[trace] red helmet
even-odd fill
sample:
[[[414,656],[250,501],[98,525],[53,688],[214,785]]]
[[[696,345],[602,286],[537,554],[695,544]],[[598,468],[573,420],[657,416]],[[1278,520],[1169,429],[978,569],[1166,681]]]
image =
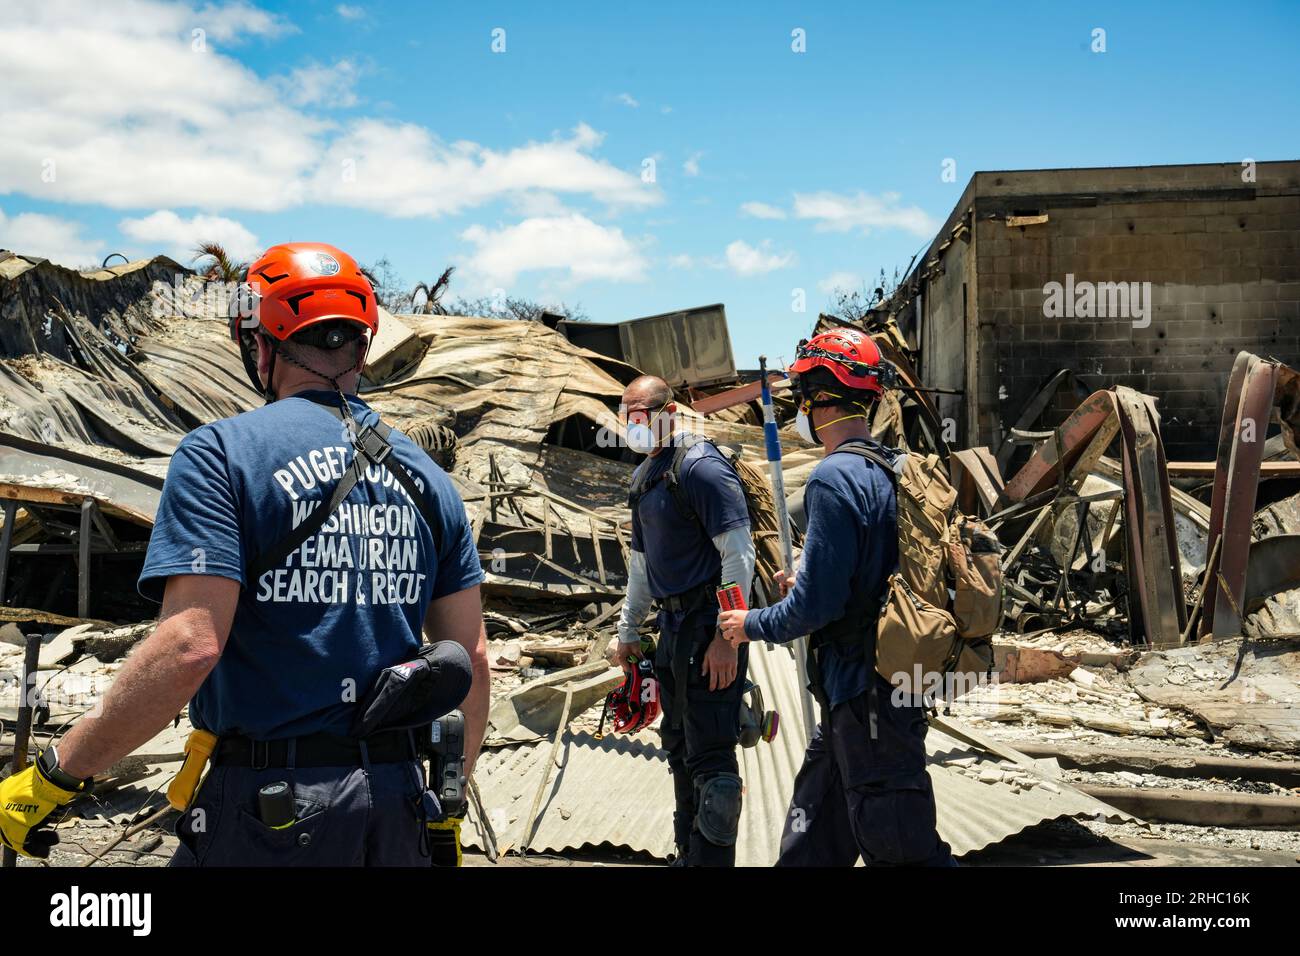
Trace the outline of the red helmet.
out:
[[[650,726],[660,714],[659,683],[654,674],[653,662],[647,657],[643,656],[631,662],[631,668],[622,684],[607,695],[602,716],[602,724],[606,713],[613,712],[613,730],[620,732],[634,732]]]
[[[815,335],[811,340],[800,340],[796,350],[796,362],[788,369],[791,373],[804,374],[816,367],[825,367],[846,387],[881,394],[891,377],[892,368],[882,361],[880,350],[867,333],[855,329],[839,328]]]

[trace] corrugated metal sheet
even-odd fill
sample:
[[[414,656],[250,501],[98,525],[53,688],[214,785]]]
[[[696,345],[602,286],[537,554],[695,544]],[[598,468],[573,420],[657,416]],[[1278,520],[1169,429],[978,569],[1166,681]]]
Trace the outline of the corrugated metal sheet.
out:
[[[654,731],[631,738],[614,734],[597,741],[588,733],[566,733],[550,770],[536,832],[527,844],[529,850],[550,852],[605,845],[667,857],[672,851],[672,787],[665,754]],[[1008,783],[983,784],[944,764],[955,759],[989,756],[932,729],[927,739],[929,770],[936,792],[939,831],[958,857],[999,842],[1030,827],[1053,819],[1104,816],[1118,820],[1133,818],[1056,780],[1057,794],[1037,787],[1015,793]],[[793,657],[787,649],[755,644],[751,645],[750,674],[762,687],[769,706],[782,712],[782,730],[776,742],[740,752],[746,791],[737,846],[739,865],[770,866],[776,859],[783,822],[806,742],[797,694],[798,686]],[[550,756],[550,741],[484,752],[474,773],[498,846],[524,846],[529,813]],[[467,846],[485,847],[484,830],[473,813],[464,834]]]

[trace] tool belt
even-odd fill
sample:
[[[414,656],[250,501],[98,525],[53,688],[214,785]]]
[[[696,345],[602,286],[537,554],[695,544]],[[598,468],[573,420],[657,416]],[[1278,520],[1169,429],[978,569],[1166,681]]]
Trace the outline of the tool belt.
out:
[[[405,731],[388,731],[375,734],[361,740],[318,734],[285,740],[260,741],[238,736],[222,737],[212,756],[212,765],[250,768],[254,770],[289,767],[292,751],[292,766],[303,768],[361,766],[365,763],[392,763],[421,759],[413,733]]]
[[[690,662],[694,649],[693,644],[683,644],[679,638],[673,649],[671,668],[675,684],[673,713],[669,719],[669,725],[674,728],[682,727],[686,705]],[[707,581],[686,591],[656,600],[661,608],[675,614],[685,614],[706,606],[705,601],[714,599],[715,585]]]
[[[696,609],[700,606],[702,598],[714,592],[714,585],[706,582],[686,591],[660,599],[656,599],[661,607],[673,613],[682,614]]]

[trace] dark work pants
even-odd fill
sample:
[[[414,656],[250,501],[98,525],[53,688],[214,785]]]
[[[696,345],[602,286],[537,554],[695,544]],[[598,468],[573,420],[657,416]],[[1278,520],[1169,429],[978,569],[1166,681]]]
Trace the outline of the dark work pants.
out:
[[[193,804],[176,825],[180,844],[169,865],[173,866],[430,866],[419,802],[425,787],[421,767],[415,760],[353,767],[252,770],[244,767],[212,766]],[[271,829],[260,821],[256,794],[260,787],[278,781],[290,782],[297,802],[297,821],[285,829]]]
[[[709,691],[709,679],[702,674],[704,655],[715,634],[718,610],[710,594],[702,607],[683,614],[661,611],[658,618],[659,639],[655,660],[662,710],[661,734],[673,780],[675,796],[674,835],[680,853],[684,851],[687,866],[735,866],[735,847],[715,845],[702,836],[695,824],[695,785],[721,773],[738,774],[739,707],[746,675],[747,646],[738,651],[737,676],[731,685],[719,691]],[[682,672],[682,662],[686,676],[684,712],[679,713],[678,683],[674,671]]]
[[[795,781],[791,804],[783,830],[778,866],[852,866],[860,856],[867,866],[913,865],[954,866],[949,846],[938,837],[934,793],[925,765],[926,716],[922,707],[893,705],[889,683],[873,674],[877,682],[878,727],[876,740],[871,739],[867,717],[868,693],[836,705],[829,716],[830,727],[819,724]]]

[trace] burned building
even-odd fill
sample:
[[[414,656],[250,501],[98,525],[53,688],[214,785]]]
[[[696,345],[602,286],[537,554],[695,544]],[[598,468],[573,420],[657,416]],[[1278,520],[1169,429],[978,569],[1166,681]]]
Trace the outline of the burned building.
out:
[[[936,397],[940,414],[953,423],[955,444],[1001,447],[1036,396],[1059,372],[1060,395],[1048,395],[1036,417],[1044,427],[1057,424],[1095,387],[1122,385],[1159,397],[1163,439],[1172,459],[1212,459],[1228,374],[1238,352],[1245,350],[1294,365],[1300,356],[1300,162],[1247,162],[1213,164],[984,172],[974,174],[935,240],[881,311],[892,313],[919,357],[918,368],[928,385],[960,392]]]

